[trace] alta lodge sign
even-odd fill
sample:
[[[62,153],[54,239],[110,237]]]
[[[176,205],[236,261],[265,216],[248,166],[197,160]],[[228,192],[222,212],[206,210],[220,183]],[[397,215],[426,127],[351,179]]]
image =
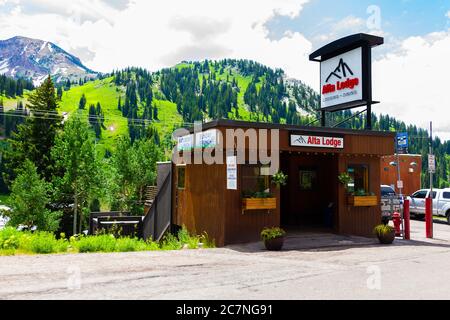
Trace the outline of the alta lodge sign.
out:
[[[290,146],[309,147],[331,148],[336,149],[344,149],[344,138],[338,137],[315,136],[291,134],[290,139]]]
[[[321,62],[321,106],[323,110],[337,105],[341,105],[351,103],[355,101],[359,101],[363,99],[362,79],[362,48],[360,47],[336,56],[327,60]]]

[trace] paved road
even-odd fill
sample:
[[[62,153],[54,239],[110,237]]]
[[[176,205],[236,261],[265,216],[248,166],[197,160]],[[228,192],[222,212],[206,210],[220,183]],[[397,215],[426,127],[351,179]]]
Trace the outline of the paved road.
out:
[[[251,246],[198,250],[106,254],[48,255],[0,257],[0,299],[426,299],[450,299],[450,226],[435,223],[435,240],[424,241],[424,222],[412,221],[414,241],[408,242],[397,240],[395,245],[387,246],[374,245],[372,241],[355,241],[351,247],[347,245],[353,241],[341,241],[339,246],[314,249],[302,248],[278,252],[267,252]]]

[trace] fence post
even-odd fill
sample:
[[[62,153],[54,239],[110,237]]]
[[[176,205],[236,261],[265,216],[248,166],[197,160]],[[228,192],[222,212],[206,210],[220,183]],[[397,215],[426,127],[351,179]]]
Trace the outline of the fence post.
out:
[[[404,237],[406,240],[410,240],[410,204],[408,199],[404,200],[404,215],[403,213],[404,219]]]
[[[425,210],[426,230],[426,238],[433,238],[432,225],[433,221],[432,208],[432,200],[431,196],[427,198],[426,197]]]

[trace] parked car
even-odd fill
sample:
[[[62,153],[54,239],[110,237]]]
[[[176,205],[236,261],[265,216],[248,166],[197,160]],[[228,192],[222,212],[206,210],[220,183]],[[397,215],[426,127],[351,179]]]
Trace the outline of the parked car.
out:
[[[387,185],[381,185],[381,198],[385,198],[391,196],[396,196],[396,192],[395,191],[391,186]]]
[[[445,189],[433,189],[432,199],[433,215],[446,217],[449,225],[450,223],[450,187]],[[410,211],[414,216],[422,218],[425,216],[425,199],[429,197],[430,193],[430,189],[421,189],[412,194],[411,197],[408,197],[410,201]]]

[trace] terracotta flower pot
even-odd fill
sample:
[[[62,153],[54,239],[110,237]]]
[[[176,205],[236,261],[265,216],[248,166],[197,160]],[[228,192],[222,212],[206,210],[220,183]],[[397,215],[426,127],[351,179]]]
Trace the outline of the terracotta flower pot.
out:
[[[395,230],[392,230],[392,232],[390,232],[382,234],[378,234],[377,236],[381,244],[390,244],[394,241],[395,237]]]
[[[267,240],[264,240],[264,243],[267,250],[272,251],[280,251],[283,246],[284,242],[284,235],[283,237],[279,237]]]

